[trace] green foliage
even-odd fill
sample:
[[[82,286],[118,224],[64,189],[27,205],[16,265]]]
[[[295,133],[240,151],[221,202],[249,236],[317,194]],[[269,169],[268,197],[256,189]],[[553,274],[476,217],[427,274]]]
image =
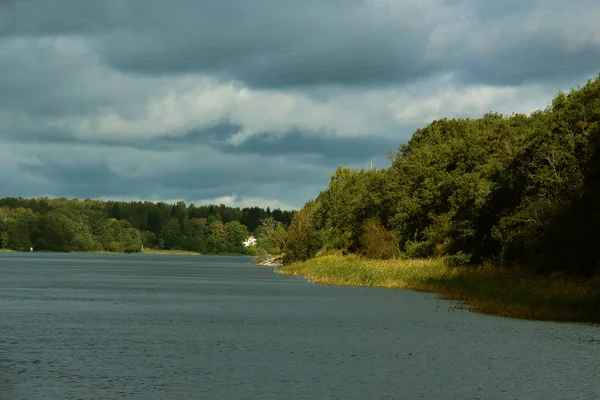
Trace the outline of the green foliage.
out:
[[[479,119],[440,119],[415,132],[411,140],[390,156],[391,168],[379,170],[356,170],[340,167],[331,176],[328,188],[296,215],[308,215],[309,224],[293,220],[289,230],[298,236],[313,235],[322,239],[321,248],[361,253],[370,257],[390,258],[393,241],[405,257],[444,257],[450,265],[480,264],[486,260],[493,259],[505,265],[526,266],[538,272],[560,271],[590,276],[600,269],[600,156],[600,76],[584,86],[556,96],[548,108],[528,115],[504,115],[488,113]],[[290,235],[286,249],[290,260],[305,259],[316,253],[305,245],[297,245]]]
[[[241,254],[245,253],[245,249],[242,242],[246,239],[249,234],[247,227],[238,221],[231,221],[225,224],[225,228],[227,233],[226,244],[227,242],[227,252]]]
[[[405,245],[404,253],[403,254],[405,258],[429,258],[433,256],[434,249],[432,245],[428,242],[418,242],[408,241]]]
[[[142,243],[144,247],[148,248],[152,248],[157,246],[158,244],[158,240],[156,235],[151,231],[146,230],[146,231],[141,232],[142,238]]]
[[[324,243],[322,231],[317,228],[317,223],[318,207],[316,202],[310,201],[299,211],[295,213],[287,233],[287,241],[285,247],[284,262],[300,261],[308,259],[315,256],[319,250],[323,247]]]
[[[7,231],[5,230],[1,232],[0,239],[0,248],[5,249],[9,249],[9,235]]]
[[[104,249],[108,251],[117,252],[127,252],[125,253],[140,252],[142,245],[142,238],[139,230],[133,228],[129,222],[112,218],[107,221],[107,230],[108,234],[104,239]]]
[[[247,246],[249,247],[244,247],[243,254],[256,257],[257,256],[258,256],[262,253],[262,249],[258,246]]]
[[[391,231],[382,226],[380,222],[374,218],[369,219],[363,224],[362,231],[360,238],[360,253],[367,258],[378,259],[389,259],[397,257],[400,253],[397,239],[395,234]]]
[[[17,208],[13,210],[0,208],[0,248],[7,250],[18,250],[23,251],[28,250],[31,245],[31,235],[30,231],[32,227],[35,217],[31,211],[23,208]]]
[[[203,253],[230,253],[245,254],[248,250],[241,245],[250,232],[243,221],[256,228],[258,224],[258,218],[269,218],[281,225],[281,229],[285,235],[285,227],[291,220],[292,211],[262,209],[257,207],[240,209],[224,206],[187,206],[182,201],[175,204],[140,202],[122,202],[87,200],[2,198],[0,202],[0,249],[26,251],[33,247],[40,251],[90,251],[137,252],[142,250],[142,246],[147,249],[181,250]]]
[[[257,231],[258,232],[257,241],[258,248],[272,255],[281,255],[285,247],[288,233],[282,223],[271,217],[269,217],[262,220]]]
[[[227,247],[227,231],[223,222],[219,219],[214,219],[209,226],[208,244],[209,252],[215,254],[222,253],[226,251]]]
[[[169,218],[167,221],[163,231],[163,235],[162,237],[164,241],[164,247],[170,249],[181,250],[182,242],[182,237],[181,226],[180,222],[178,218]]]
[[[385,229],[389,228],[390,210],[389,201],[394,195],[393,182],[390,178],[390,170],[356,170],[340,167],[331,176],[328,189],[320,193],[315,204],[309,203],[314,209],[311,213],[311,228],[321,230],[325,239],[325,246],[346,251],[357,251],[361,248],[360,237],[363,233],[364,223],[371,218],[377,218]]]
[[[466,254],[461,251],[458,252],[458,253],[444,257],[444,264],[449,267],[454,268],[459,267],[463,267],[469,265],[470,263],[471,256]]]

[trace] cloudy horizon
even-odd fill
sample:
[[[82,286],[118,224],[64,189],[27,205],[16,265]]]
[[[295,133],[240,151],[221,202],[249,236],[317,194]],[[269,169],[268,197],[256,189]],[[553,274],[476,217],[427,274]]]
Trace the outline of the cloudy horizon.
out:
[[[510,0],[487,2],[471,0],[271,0],[206,2],[193,0],[105,0],[91,3],[78,0],[0,0],[0,197],[66,197],[158,201],[269,207],[287,209],[298,208],[323,190],[337,165],[387,167],[386,153],[409,140],[415,130],[438,118],[479,117],[488,112],[526,113],[545,108],[557,93],[583,84],[600,73],[600,4],[591,0],[557,1]]]

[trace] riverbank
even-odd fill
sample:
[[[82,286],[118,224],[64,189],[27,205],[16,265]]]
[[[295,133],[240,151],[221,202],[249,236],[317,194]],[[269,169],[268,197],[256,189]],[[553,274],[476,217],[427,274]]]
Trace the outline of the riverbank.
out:
[[[201,253],[192,251],[178,250],[171,250],[159,249],[145,248],[143,251],[135,253],[128,253],[131,254],[140,254],[163,255],[179,255],[202,256],[247,256],[247,255],[236,253],[221,253],[217,254],[207,253]],[[115,254],[124,254],[122,253],[112,253]]]
[[[100,251],[79,252],[79,251],[68,252],[52,251],[35,251],[35,253],[61,253],[84,254],[133,254],[166,255],[180,255],[201,256],[205,255],[226,256],[249,256],[244,254],[229,253],[217,254],[205,254],[197,252],[181,250],[173,250],[155,249],[145,248],[144,251],[133,253],[118,252]],[[14,250],[0,249],[0,253],[5,252],[19,252]]]
[[[569,322],[600,322],[600,277],[590,281],[558,276],[542,276],[523,271],[494,267],[464,268],[452,268],[445,265],[442,259],[404,260],[370,260],[355,256],[327,255],[303,262],[291,264],[277,269],[278,273],[303,276],[315,283],[332,285],[365,286],[408,289],[436,293],[443,299],[453,300],[468,307],[472,311],[512,318]]]
[[[190,255],[201,256],[202,254],[198,252],[187,251],[181,250],[170,250],[145,248],[142,252],[136,254],[147,254],[168,255]]]
[[[142,251],[138,252],[132,252],[128,253],[122,252],[100,251],[76,251],[68,252],[66,253],[79,254],[123,254],[140,255],[144,254],[157,255],[187,255],[200,256],[204,254],[196,252],[179,250],[175,250],[153,249],[147,248]],[[37,253],[43,253],[48,251],[37,251]],[[50,252],[53,253],[64,253],[62,252]]]

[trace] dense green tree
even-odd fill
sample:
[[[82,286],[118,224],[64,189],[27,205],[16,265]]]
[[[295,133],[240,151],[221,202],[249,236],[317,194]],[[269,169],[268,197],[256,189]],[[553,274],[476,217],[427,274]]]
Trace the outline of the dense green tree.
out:
[[[208,239],[209,233],[207,221],[205,218],[193,218],[186,221],[184,227],[184,246],[186,250],[194,251],[204,253],[208,252]]]
[[[227,248],[227,231],[225,226],[220,219],[215,219],[209,224],[209,228],[208,243],[209,252],[214,253],[221,253],[226,252]]]
[[[244,249],[243,242],[247,237],[249,233],[247,227],[242,224],[238,221],[230,221],[225,224],[225,228],[227,233],[227,252],[232,253],[236,253],[240,254],[244,253]]]
[[[183,240],[182,235],[180,223],[179,219],[172,217],[167,222],[164,229],[162,236],[164,240],[164,246],[169,249],[174,249],[181,250]]]
[[[187,250],[205,253],[245,252],[242,243],[250,230],[241,222],[248,210],[221,205],[195,206],[179,202],[174,204],[143,202],[121,202],[111,201],[41,198],[37,199],[3,198],[0,202],[0,248],[27,251],[32,245],[36,250],[55,251],[140,251],[142,247]],[[277,218],[282,223],[289,222],[291,211],[277,211]],[[267,212],[258,208],[253,208],[257,218]],[[254,224],[252,218],[245,218]]]
[[[302,209],[294,214],[292,221],[285,237],[286,241],[283,248],[284,254],[283,260],[286,262],[297,260],[305,260],[315,256],[320,249],[324,247],[324,234],[322,230],[318,229],[317,211],[319,206],[317,202],[313,201],[308,201]]]
[[[270,254],[275,255],[279,255],[283,253],[283,250],[286,244],[287,236],[286,230],[283,224],[271,217],[266,217],[261,222],[257,230],[257,243],[260,248]]]
[[[294,216],[289,229],[285,251],[288,262],[316,255],[320,237],[322,249],[339,249],[345,252],[360,252],[371,257],[386,258],[398,253],[410,257],[451,256],[475,265],[489,258],[505,265],[522,265],[540,272],[560,271],[589,276],[599,271],[600,255],[597,244],[600,236],[600,77],[566,93],[559,93],[548,108],[526,115],[504,115],[489,113],[478,119],[440,119],[416,131],[411,139],[390,156],[391,167],[383,170],[357,170],[339,167],[331,177],[328,187]]]

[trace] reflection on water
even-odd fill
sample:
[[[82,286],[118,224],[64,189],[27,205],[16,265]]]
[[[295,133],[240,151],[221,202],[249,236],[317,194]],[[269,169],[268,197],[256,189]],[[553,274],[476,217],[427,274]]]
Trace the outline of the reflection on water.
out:
[[[448,311],[448,304],[417,292],[367,288],[330,287],[310,284],[299,278],[274,274],[270,269],[253,266],[248,258],[132,255],[12,254],[0,254],[0,399],[252,399],[599,399],[600,387],[600,328],[582,325],[518,321],[459,311]]]

